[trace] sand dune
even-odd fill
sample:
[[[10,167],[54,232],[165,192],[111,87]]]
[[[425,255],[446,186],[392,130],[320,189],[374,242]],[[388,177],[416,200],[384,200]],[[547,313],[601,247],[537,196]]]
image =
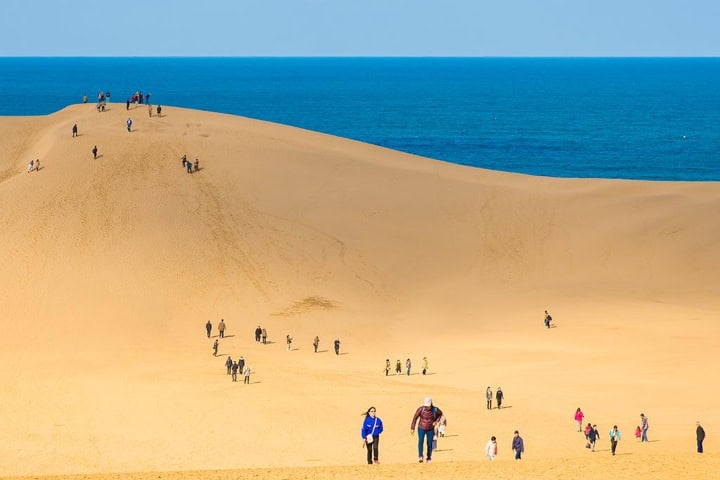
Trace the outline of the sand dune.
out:
[[[0,144],[0,254],[0,302],[3,306],[0,369],[2,414],[0,476],[110,475],[116,472],[164,472],[160,478],[331,477],[355,478],[367,474],[359,432],[362,412],[374,404],[386,426],[380,446],[385,478],[428,476],[414,461],[417,447],[408,430],[413,411],[430,394],[449,417],[449,428],[431,467],[451,479],[484,472],[499,478],[600,478],[611,470],[616,478],[701,478],[718,465],[713,432],[720,430],[716,383],[710,369],[719,361],[720,190],[717,183],[648,182],[541,178],[461,167],[303,130],[220,114],[165,107],[161,118],[147,116],[147,110],[112,104],[101,114],[91,105],[74,105],[46,117],[0,118],[4,137]],[[624,433],[620,456],[587,451],[571,417],[579,405],[600,429],[605,450],[607,429],[616,422]],[[384,361],[412,358],[418,372],[423,355],[429,358],[431,375],[383,376]],[[250,386],[231,382],[223,366],[226,356],[244,356],[254,371]],[[229,327],[215,358],[203,327],[209,319],[215,326],[222,317]],[[483,394],[487,385],[505,390],[507,409],[486,411]],[[512,462],[509,442],[516,427],[524,436],[528,452],[522,462]],[[642,411],[650,418],[650,444],[637,444],[632,435]],[[492,434],[500,439],[501,455],[494,464],[482,460],[482,447]],[[699,418],[708,433],[705,457],[694,454],[694,425]],[[252,334],[258,323],[269,330],[270,345],[256,345]],[[187,174],[179,161],[183,154],[200,162],[201,172]],[[543,309],[551,310],[557,328],[542,328]],[[42,170],[27,174],[26,164],[40,157]],[[342,356],[332,353],[332,339],[342,340]],[[321,336],[321,353],[312,353],[313,336]],[[285,334],[294,336],[293,351],[285,351]],[[124,128],[128,115],[134,119],[133,133]],[[80,137],[71,138],[72,124],[78,123]]]

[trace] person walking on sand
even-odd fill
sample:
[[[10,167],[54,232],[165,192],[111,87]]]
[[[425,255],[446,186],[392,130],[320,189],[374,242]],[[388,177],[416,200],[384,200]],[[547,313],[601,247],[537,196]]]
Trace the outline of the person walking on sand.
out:
[[[400,362],[399,358],[396,362],[395,370],[396,374],[396,376],[399,376],[401,374],[402,370],[401,360]]]
[[[496,392],[496,396],[497,408],[501,410],[503,400],[504,398],[504,394],[501,389],[502,388],[498,387]]]
[[[337,356],[338,354],[339,356],[340,346],[340,342],[339,338],[336,338],[334,341],[334,350]]]
[[[493,393],[490,386],[488,386],[486,390],[486,394],[487,408],[489,410],[493,409],[492,408]]]
[[[183,168],[186,168],[187,158],[188,157],[184,154],[181,158],[181,160]]]
[[[255,341],[258,345],[261,341],[262,329],[260,325],[258,325],[254,332],[255,337]]]
[[[249,384],[250,382],[250,377],[251,371],[250,367],[246,364],[244,367],[243,371],[244,381],[243,383],[245,384]]]
[[[361,429],[361,436],[363,440],[363,444],[367,450],[367,463],[371,465],[373,464],[379,464],[379,437],[383,430],[383,424],[381,419],[376,416],[376,407],[369,407],[363,415],[365,416]]]
[[[705,437],[705,433],[704,429],[699,421],[697,421],[696,424],[696,430],[697,452],[699,453],[703,453],[703,444]]]
[[[241,374],[244,370],[245,364],[246,363],[244,358],[245,357],[241,356],[240,357],[238,360],[238,370]]]
[[[128,98],[126,101],[126,110],[129,110],[130,103],[130,99]]]
[[[77,124],[74,124],[72,128],[72,137],[74,138],[78,136],[78,129]]]
[[[232,382],[237,382],[238,364],[237,362],[233,362],[231,367],[232,375],[231,373],[232,378]]]
[[[427,357],[423,357],[422,366],[422,375],[426,375],[428,368],[428,362]]]
[[[521,456],[524,451],[524,442],[522,438],[519,434],[519,430],[514,430],[514,436],[512,442],[512,450],[515,454],[515,460],[521,460]]]
[[[319,336],[316,336],[313,341],[314,354],[318,352],[319,342],[320,341]]]
[[[227,369],[227,374],[230,375],[233,362],[231,358],[231,356],[228,356],[226,361],[225,364],[225,365]]]
[[[40,168],[40,160],[38,157],[35,162],[35,168],[36,172],[39,172]]]
[[[161,117],[161,113],[162,109],[160,105],[158,105],[156,110],[158,118],[159,117]]]
[[[220,338],[224,338],[224,333],[226,329],[226,326],[223,318],[221,320],[218,325],[219,336]]]
[[[148,109],[149,117],[152,117],[152,113],[153,109],[152,110],[152,105],[149,105],[148,103]]]
[[[287,350],[288,352],[292,350],[291,349],[292,337],[288,334],[286,337]]]
[[[581,432],[582,430],[582,423],[584,418],[584,414],[580,408],[581,407],[578,407],[575,414],[574,418],[576,423],[577,431],[577,432]]]
[[[262,334],[261,336],[262,340],[262,344],[265,345],[267,344],[267,331],[264,327],[262,330]]]
[[[207,334],[207,337],[210,338],[211,336],[212,325],[210,321],[211,320],[208,320],[205,326]]]
[[[192,166],[191,162],[188,161],[186,164],[186,167],[187,173],[192,174]]]
[[[95,145],[92,150],[94,160],[95,159],[97,159],[97,154],[98,150],[96,145]]]
[[[544,324],[548,329],[551,328],[550,323],[551,325],[552,318],[550,314],[549,314],[547,310],[545,310],[544,323]]]
[[[418,428],[418,462],[423,463],[423,447],[425,442],[427,446],[427,454],[426,460],[429,464],[432,459],[432,447],[435,429],[440,420],[443,416],[443,412],[438,407],[434,406],[431,397],[426,397],[422,406],[417,409],[411,422],[411,435],[414,435],[416,424]]]
[[[410,359],[408,358],[407,358],[405,363],[406,371],[407,376],[410,376],[411,372],[412,363]]]
[[[34,168],[34,161],[32,158],[28,165],[27,169],[28,173],[32,172]]]
[[[386,359],[385,370],[385,376],[387,377],[389,374],[390,369],[391,371],[391,364],[389,359]]]
[[[597,429],[597,425],[592,425],[591,429],[588,431],[587,440],[592,452],[594,452],[596,443],[599,439],[600,435],[598,430]]]
[[[611,444],[611,451],[613,456],[617,455],[616,454],[616,450],[617,444],[621,439],[621,433],[618,429],[617,425],[614,425],[612,429],[609,432],[609,436]]]
[[[133,123],[131,118],[128,118],[126,122],[127,127],[127,131],[130,132],[131,132],[132,124]]]
[[[217,356],[218,349],[219,345],[219,340],[216,338],[213,344],[213,355],[216,356]]]
[[[496,438],[495,436],[492,436],[486,445],[485,450],[485,455],[492,461],[494,461],[495,457],[496,457],[498,452]]]
[[[641,442],[645,443],[649,441],[648,440],[647,433],[649,428],[648,419],[643,413],[640,414],[641,420]]]
[[[197,157],[194,162],[194,171],[197,172],[199,171],[199,161]]]
[[[639,441],[641,440],[642,432],[640,425],[639,424],[636,428],[635,433],[635,437],[637,441]]]

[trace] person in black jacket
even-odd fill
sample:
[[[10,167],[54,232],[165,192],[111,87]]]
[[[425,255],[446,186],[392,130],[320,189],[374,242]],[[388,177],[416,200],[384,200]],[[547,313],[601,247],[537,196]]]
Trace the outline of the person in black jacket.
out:
[[[495,397],[496,395],[497,408],[500,409],[501,409],[502,403],[504,396],[504,395],[500,387],[498,387],[496,393]]]
[[[597,429],[597,425],[592,425],[591,429],[588,432],[588,442],[590,446],[592,451],[594,452],[595,445],[597,441],[599,438],[599,432]]]
[[[696,431],[697,447],[697,452],[699,453],[703,453],[703,445],[702,445],[705,438],[705,432],[699,421],[695,424],[697,425]]]

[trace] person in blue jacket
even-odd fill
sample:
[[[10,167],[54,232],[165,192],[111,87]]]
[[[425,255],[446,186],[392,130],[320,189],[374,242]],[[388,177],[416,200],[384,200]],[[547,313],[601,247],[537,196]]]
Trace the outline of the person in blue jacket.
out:
[[[365,413],[365,418],[362,425],[361,432],[361,436],[363,439],[363,444],[367,449],[367,460],[368,464],[379,464],[379,436],[383,431],[383,424],[381,419],[376,416],[376,407],[370,407]]]

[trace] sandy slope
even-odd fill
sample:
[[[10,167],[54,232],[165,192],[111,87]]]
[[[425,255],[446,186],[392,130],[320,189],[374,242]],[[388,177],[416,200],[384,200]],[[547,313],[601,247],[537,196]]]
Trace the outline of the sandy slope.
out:
[[[359,435],[362,411],[374,404],[386,426],[380,449],[387,478],[417,476],[415,439],[409,435],[409,420],[424,396],[431,395],[448,416],[450,427],[434,460],[461,477],[489,466],[482,462],[482,448],[491,434],[500,437],[499,475],[546,475],[550,478],[574,478],[587,465],[601,472],[613,467],[606,451],[589,456],[571,418],[578,405],[603,433],[601,449],[607,448],[606,430],[616,422],[625,435],[617,474],[661,478],[674,471],[700,479],[718,457],[694,455],[694,421],[702,420],[708,433],[706,449],[712,452],[720,422],[713,370],[719,359],[720,190],[717,183],[667,183],[549,179],[469,169],[310,132],[230,116],[165,107],[161,119],[114,104],[102,114],[91,105],[72,106],[47,117],[1,118],[0,167],[0,225],[1,383],[0,476],[287,467],[267,476],[306,474],[299,468],[321,466],[305,475],[330,478],[335,466],[365,463]],[[232,384],[222,366],[227,355],[244,355],[254,371],[251,385]],[[413,359],[416,369],[427,355],[432,375],[383,376],[384,359]],[[229,326],[216,359],[203,324],[224,318]],[[523,433],[528,451],[521,467],[510,460],[509,442],[515,427]],[[505,390],[507,410],[486,411],[483,396],[486,385]],[[650,444],[638,445],[631,436],[642,411],[651,419]],[[201,172],[189,176],[180,164],[181,154],[200,159]],[[255,345],[252,332],[259,323],[269,330],[271,345]],[[558,328],[542,329],[542,311],[552,312]],[[27,174],[25,168],[30,158],[41,158],[43,170]],[[331,341],[341,338],[343,355],[333,355]],[[311,340],[320,335],[322,352],[312,353]],[[285,334],[294,336],[293,352],[285,352]],[[350,478],[362,468],[343,467],[342,476]],[[133,133],[124,129],[128,114],[135,120]],[[77,123],[81,136],[71,139],[72,123]],[[92,145],[98,145],[100,158],[92,160]]]

